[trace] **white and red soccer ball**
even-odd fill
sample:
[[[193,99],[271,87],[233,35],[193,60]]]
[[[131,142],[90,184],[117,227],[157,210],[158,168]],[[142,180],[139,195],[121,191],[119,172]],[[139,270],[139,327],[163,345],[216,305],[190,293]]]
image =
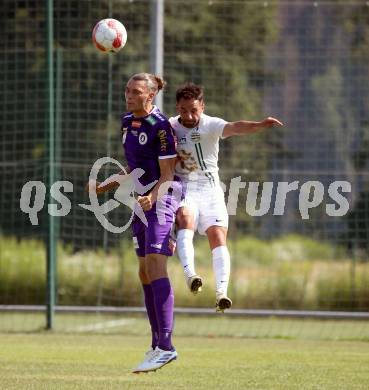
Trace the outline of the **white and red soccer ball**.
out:
[[[96,24],[93,30],[92,37],[93,42],[97,49],[103,52],[117,52],[123,48],[126,43],[127,39],[127,33],[125,28],[123,24],[117,20],[109,18],[100,21]]]

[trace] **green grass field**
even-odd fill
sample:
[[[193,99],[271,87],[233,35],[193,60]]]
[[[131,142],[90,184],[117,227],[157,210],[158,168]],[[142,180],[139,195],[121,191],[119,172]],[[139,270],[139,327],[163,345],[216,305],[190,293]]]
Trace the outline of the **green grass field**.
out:
[[[179,353],[179,359],[160,370],[154,373],[136,375],[130,373],[130,369],[141,359],[147,347],[148,337],[114,335],[82,334],[77,335],[67,334],[40,333],[36,334],[0,334],[0,386],[1,390],[14,389],[150,389],[324,389],[368,389],[369,377],[369,345],[365,342],[295,340],[180,337],[175,338],[175,344]]]
[[[256,318],[236,318],[223,315],[207,317],[176,315],[174,343],[179,353],[179,360],[154,373],[135,375],[129,372],[142,358],[149,345],[149,335],[147,319],[143,315],[65,314],[58,313],[55,318],[55,332],[44,332],[45,318],[43,313],[13,313],[0,313],[0,389],[145,389],[314,389],[368,389],[369,377],[369,321]]]

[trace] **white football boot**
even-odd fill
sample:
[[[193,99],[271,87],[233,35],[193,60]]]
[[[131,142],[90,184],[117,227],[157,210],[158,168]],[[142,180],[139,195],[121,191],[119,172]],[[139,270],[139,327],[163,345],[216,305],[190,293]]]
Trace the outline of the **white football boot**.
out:
[[[174,360],[176,360],[178,355],[176,351],[167,351],[163,350],[157,347],[152,352],[148,351],[149,355],[146,354],[145,360],[131,372],[136,373],[155,371],[160,368]]]
[[[155,349],[151,348],[149,350],[145,352],[144,360],[134,369],[133,368],[132,372],[137,372],[135,371],[140,369],[139,368],[148,360],[149,360],[154,352],[154,350]]]

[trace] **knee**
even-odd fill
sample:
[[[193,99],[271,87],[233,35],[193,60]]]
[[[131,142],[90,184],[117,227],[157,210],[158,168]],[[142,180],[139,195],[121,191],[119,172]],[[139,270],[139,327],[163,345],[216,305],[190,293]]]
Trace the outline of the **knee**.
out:
[[[207,233],[211,249],[213,249],[220,246],[226,246],[226,241],[227,233],[225,229],[223,228],[217,227],[213,227],[208,229]]]
[[[154,254],[150,254],[146,256],[146,271],[147,277],[151,280],[153,280],[164,277],[167,277],[166,261],[166,257],[162,255]]]
[[[193,228],[194,222],[194,218],[190,210],[186,210],[188,209],[181,207],[178,211],[176,215],[176,223],[178,227],[178,229]]]
[[[147,276],[149,278],[153,276],[153,274],[157,268],[157,264],[155,256],[149,255],[147,255],[147,259],[145,272]]]

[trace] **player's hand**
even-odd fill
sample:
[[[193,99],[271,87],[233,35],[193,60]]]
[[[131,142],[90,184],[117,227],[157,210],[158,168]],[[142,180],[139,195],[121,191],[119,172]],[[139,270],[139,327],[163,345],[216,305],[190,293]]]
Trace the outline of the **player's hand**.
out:
[[[284,126],[282,122],[277,119],[272,117],[268,117],[262,121],[262,126],[265,128],[267,128],[275,126],[281,127],[279,126]]]
[[[101,184],[100,183],[94,180],[89,180],[85,187],[86,192],[90,193],[91,192],[95,192],[97,194],[104,192],[102,191],[97,187]]]
[[[137,200],[141,207],[144,211],[149,211],[152,207],[152,203],[151,196],[149,195],[147,196],[138,196]]]

